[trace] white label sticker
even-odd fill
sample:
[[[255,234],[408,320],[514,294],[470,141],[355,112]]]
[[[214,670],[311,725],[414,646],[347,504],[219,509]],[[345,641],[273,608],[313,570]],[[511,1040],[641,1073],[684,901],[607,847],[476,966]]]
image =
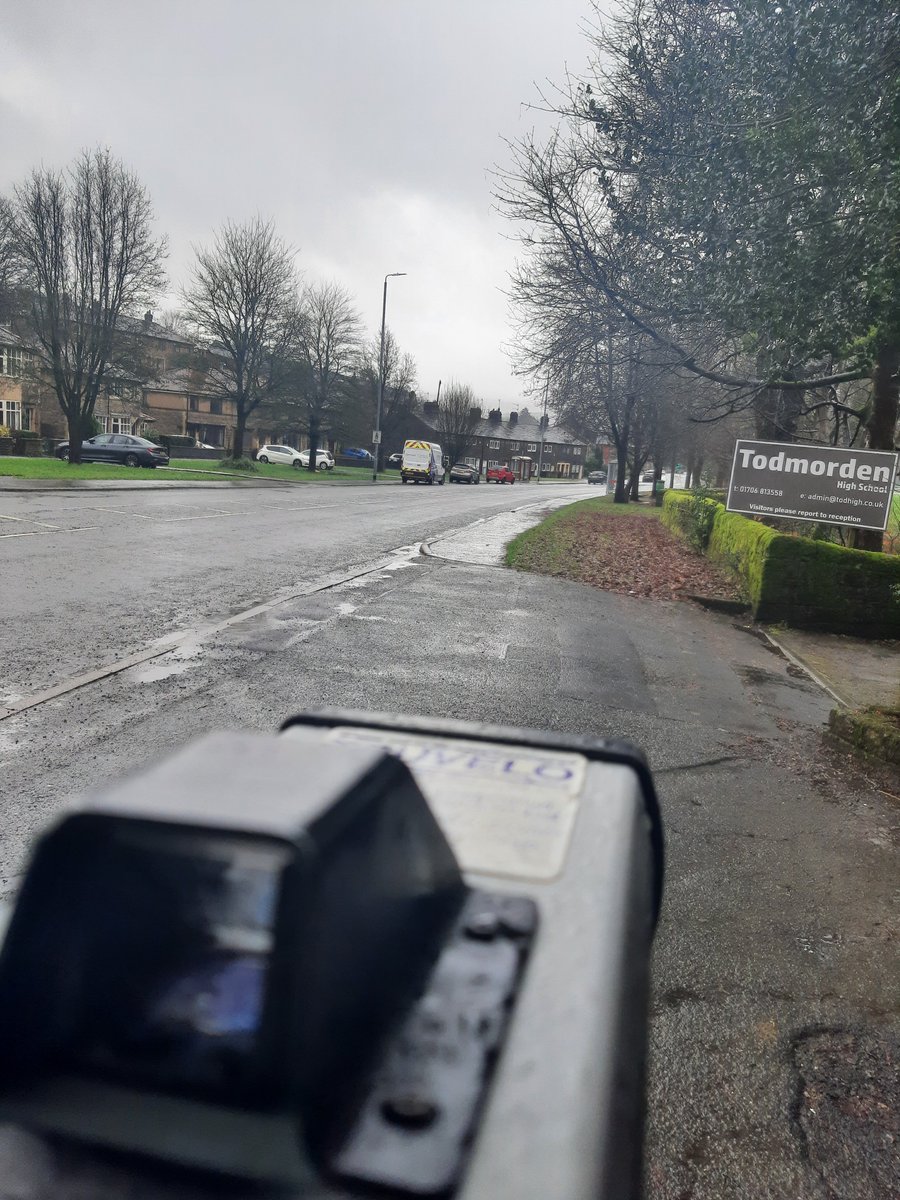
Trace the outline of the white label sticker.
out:
[[[338,727],[329,735],[333,741],[374,743],[402,758],[409,767],[452,846],[463,870],[545,881],[557,877],[563,866],[585,778],[587,760],[580,754],[482,742],[447,739],[382,730]]]

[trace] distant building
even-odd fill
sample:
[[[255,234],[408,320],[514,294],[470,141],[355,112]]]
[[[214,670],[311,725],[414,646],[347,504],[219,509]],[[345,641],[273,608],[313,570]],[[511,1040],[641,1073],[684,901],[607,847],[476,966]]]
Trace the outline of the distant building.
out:
[[[491,467],[506,466],[521,480],[537,478],[539,471],[542,478],[581,479],[585,472],[585,463],[591,448],[589,443],[560,426],[550,424],[547,418],[536,418],[524,407],[510,412],[504,417],[500,407],[490,410],[485,419],[480,410],[473,430],[467,440],[462,460],[483,472]],[[441,442],[437,402],[425,402],[410,434]]]

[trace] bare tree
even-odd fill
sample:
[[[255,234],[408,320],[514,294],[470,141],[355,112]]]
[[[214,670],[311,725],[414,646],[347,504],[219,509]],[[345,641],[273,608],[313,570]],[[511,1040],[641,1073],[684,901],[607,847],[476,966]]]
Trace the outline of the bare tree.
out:
[[[8,321],[12,315],[12,294],[17,275],[17,258],[13,233],[12,206],[6,197],[0,197],[0,321]]]
[[[381,417],[382,445],[375,449],[380,456],[385,448],[397,445],[406,434],[409,419],[415,410],[417,374],[416,363],[411,354],[402,351],[391,331],[386,329],[384,343],[384,374],[385,382]],[[360,419],[366,430],[374,427],[379,390],[379,370],[380,338],[377,334],[367,346],[362,358],[359,380],[360,394]]]
[[[22,186],[16,188],[9,212],[10,231],[26,308],[24,318],[36,358],[35,369],[50,378],[68,426],[70,462],[80,463],[82,440],[88,430],[99,391],[116,352],[117,325],[122,314],[143,308],[162,283],[166,242],[152,235],[152,208],[148,194],[136,175],[107,150],[84,151],[66,173],[36,169]]]
[[[471,387],[451,381],[439,402],[438,415],[438,429],[440,433],[443,453],[452,465],[461,459],[468,443],[481,418],[480,402],[476,398]]]
[[[236,460],[243,456],[247,420],[263,401],[277,394],[286,384],[298,326],[297,287],[293,250],[276,234],[273,223],[258,217],[240,225],[229,222],[216,233],[212,246],[197,249],[191,281],[181,298],[185,314],[199,334],[225,350],[220,370],[221,395],[235,403],[236,419],[232,456]]]
[[[358,361],[362,324],[350,293],[336,282],[322,282],[306,287],[301,299],[298,346],[300,359],[304,367],[304,396],[309,442],[309,470],[315,471],[316,454],[323,425],[334,417],[339,407],[347,396],[351,374]]]

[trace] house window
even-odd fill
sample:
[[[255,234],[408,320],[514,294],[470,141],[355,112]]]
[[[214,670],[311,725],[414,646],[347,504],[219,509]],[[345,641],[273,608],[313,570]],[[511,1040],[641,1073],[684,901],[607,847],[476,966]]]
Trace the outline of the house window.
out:
[[[195,412],[199,411],[199,399],[194,396],[190,396],[188,402],[189,410]]]
[[[19,401],[0,400],[0,425],[4,425],[11,430],[21,429],[25,428],[22,423],[22,407]]]
[[[14,347],[1,347],[0,352],[0,374],[12,377],[18,377],[22,375],[25,363],[25,353],[22,349]]]
[[[538,448],[537,443],[527,443],[527,452],[532,453],[537,452]]]
[[[221,415],[222,413],[222,400],[212,400],[210,404],[210,413]]]
[[[465,464],[470,466],[474,468],[478,468],[478,459],[472,456],[468,456],[463,459]]]
[[[122,414],[113,414],[110,418],[110,428],[108,432],[115,434],[132,434],[132,422],[130,418]]]
[[[580,457],[582,452],[581,447],[573,447],[572,451],[573,457]]]
[[[519,451],[519,441],[511,441],[509,444],[509,449],[512,451]]]
[[[489,441],[489,449],[500,449],[500,444],[499,440],[494,439]]]
[[[108,394],[113,397],[122,397],[123,393],[123,384],[120,382],[107,382],[106,389]]]

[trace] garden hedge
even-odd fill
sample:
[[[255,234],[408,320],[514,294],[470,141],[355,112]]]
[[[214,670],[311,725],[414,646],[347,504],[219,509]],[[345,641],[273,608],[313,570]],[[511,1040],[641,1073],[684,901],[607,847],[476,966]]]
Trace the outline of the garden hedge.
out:
[[[708,498],[684,492],[667,491],[661,516],[665,524],[707,555],[734,572],[756,619],[770,623],[783,622],[796,627],[875,638],[900,637],[900,557],[850,549],[833,543],[786,535],[758,522],[726,510],[724,506]]]

